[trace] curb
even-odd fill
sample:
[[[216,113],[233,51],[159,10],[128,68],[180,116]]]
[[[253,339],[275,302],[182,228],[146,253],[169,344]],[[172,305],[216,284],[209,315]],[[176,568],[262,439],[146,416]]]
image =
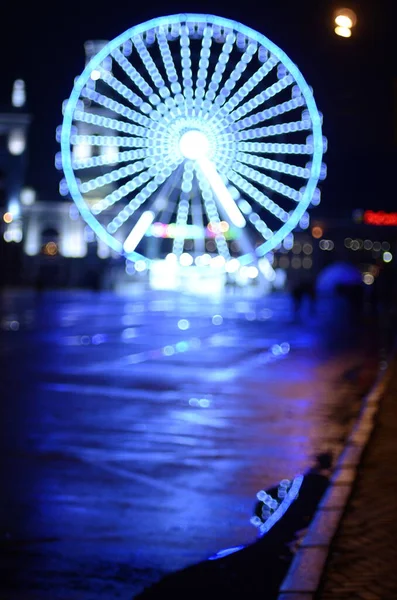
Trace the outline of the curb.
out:
[[[338,529],[356,479],[358,467],[375,425],[375,418],[378,412],[381,399],[391,378],[392,372],[390,364],[382,367],[370,392],[364,397],[360,413],[343,450],[339,457],[328,488],[320,502],[317,510],[302,540],[279,590],[278,600],[314,600],[319,587],[332,541]]]

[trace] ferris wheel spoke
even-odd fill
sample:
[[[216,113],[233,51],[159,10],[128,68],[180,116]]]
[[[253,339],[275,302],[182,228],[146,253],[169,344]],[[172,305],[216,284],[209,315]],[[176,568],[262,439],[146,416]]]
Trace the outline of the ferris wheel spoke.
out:
[[[182,70],[182,83],[183,93],[188,108],[193,106],[193,88],[191,54],[189,32],[187,25],[182,25],[180,35],[180,50]]]
[[[302,198],[302,194],[293,188],[257,171],[254,169],[243,164],[238,161],[237,160],[233,166],[235,171],[271,190],[276,192],[296,202],[300,202]]]
[[[191,212],[192,222],[195,228],[198,233],[198,235],[195,241],[196,251],[203,254],[205,251],[205,231],[203,215],[201,202],[200,195],[200,191],[196,175],[194,182],[195,194],[194,192],[192,196],[191,207]]]
[[[233,77],[234,70],[229,78],[230,83],[226,82],[219,95],[214,103],[214,108],[211,112],[213,118],[219,113],[224,116],[228,115],[233,110],[270,72],[279,62],[277,58],[271,55],[269,59],[241,86],[225,104],[226,99],[230,94],[229,88],[233,89],[241,75],[238,71]],[[235,72],[239,64],[245,65],[245,62],[236,64]],[[247,49],[248,52],[249,45]]]
[[[197,163],[215,195],[231,222],[237,227],[241,228],[245,226],[246,222],[242,214],[221,177],[217,171],[213,163],[205,157],[202,157]]]
[[[143,64],[153,83],[158,90],[167,89],[164,81],[149,51],[145,45],[142,39],[141,35],[137,35],[132,38],[132,41],[140,57]]]
[[[280,143],[249,142],[239,142],[237,145],[237,149],[241,151],[270,154],[287,154],[298,155],[302,154],[313,155],[313,144],[302,144]]]
[[[290,175],[306,179],[310,179],[310,169],[306,167],[305,168],[275,160],[268,159],[245,153],[239,152],[237,155],[237,159],[244,164],[255,166],[260,168]]]
[[[128,165],[118,169],[115,169],[103,175],[94,178],[80,184],[80,190],[82,193],[86,193],[98,188],[105,186],[139,172],[145,170],[145,162],[141,160],[138,160]]]
[[[130,62],[122,53],[119,49],[115,49],[111,54],[114,59],[134,84],[144,95],[148,97],[153,94],[153,90],[150,86],[146,81]]]
[[[209,59],[211,53],[210,49],[213,41],[212,36],[213,32],[212,27],[206,26],[203,31],[202,43],[201,48],[196,79],[195,96],[195,104],[198,109],[202,106],[206,88],[208,75]]]
[[[256,113],[248,117],[237,120],[232,126],[233,131],[244,129],[260,122],[271,119],[305,105],[305,99],[301,96],[292,99],[271,107],[262,111]]]
[[[159,187],[162,184],[170,177],[170,173],[165,170],[163,170],[143,187],[136,195],[119,213],[107,226],[108,231],[113,234],[128,220],[145,201],[153,195]],[[130,186],[130,190],[126,192],[126,195],[137,187]],[[146,180],[150,179],[150,175]]]
[[[189,160],[184,162],[184,169],[182,177],[181,190],[177,207],[176,221],[177,233],[173,243],[173,253],[179,256],[182,254],[184,246],[186,226],[188,222],[188,217],[190,204],[189,200],[193,185],[192,186],[193,178],[193,162]]]
[[[225,237],[221,230],[220,225],[221,221],[211,186],[205,176],[204,177],[201,168],[196,168],[196,175],[201,193],[204,203],[204,207],[209,223],[215,235],[215,243],[219,254],[225,258],[225,260],[230,260],[230,254],[227,242]]]
[[[230,114],[229,118],[235,121],[256,109],[259,106],[283,90],[294,82],[292,75],[287,75],[275,83],[274,83],[266,89],[261,92],[232,112]],[[228,108],[231,106],[228,102],[224,108]],[[234,103],[235,107],[238,104]]]
[[[233,33],[227,34],[225,43],[224,43],[216,64],[208,87],[208,91],[206,92],[205,99],[212,103],[214,100],[219,87],[222,80],[223,75],[229,61],[230,57],[236,37]]]
[[[148,131],[143,127],[126,122],[101,116],[93,113],[77,110],[74,114],[74,120],[87,123],[101,127],[118,131],[139,137],[146,137]]]
[[[285,123],[263,127],[249,129],[237,132],[234,138],[238,141],[268,137],[308,130],[310,130],[312,126],[311,121],[308,119],[298,121]]]
[[[215,98],[213,106],[211,107],[210,114],[212,115],[217,112],[223,105],[241,78],[244,71],[246,70],[247,66],[251,61],[257,49],[257,43],[250,43],[235,66],[228,79],[224,83],[217,97]]]
[[[155,217],[155,213],[150,210],[143,212],[127,237],[123,245],[123,248],[126,254],[128,255],[135,251],[136,248],[152,224]]]
[[[228,173],[229,180],[237,186],[242,191],[265,209],[283,223],[287,222],[289,218],[289,214],[276,203],[262,192],[256,188],[253,184],[236,172],[232,170]]]
[[[147,126],[151,124],[151,120],[146,116],[130,108],[125,105],[114,100],[89,88],[86,87],[82,90],[81,95],[112,111],[125,117],[132,121],[144,126]]]
[[[140,96],[134,92],[120,81],[110,72],[106,70],[101,70],[101,79],[107,84],[116,92],[128,101],[135,107],[140,108],[144,106],[144,99]]]
[[[101,213],[120,200],[126,197],[129,193],[133,192],[140,187],[153,178],[155,182],[150,182],[146,187],[149,192],[153,187],[153,193],[157,189],[159,184],[164,182],[172,173],[176,169],[178,165],[167,163],[160,164],[155,167],[152,167],[143,172],[130,180],[125,184],[116,190],[107,195],[104,199],[93,205],[92,212],[97,215]],[[142,190],[136,195],[140,199],[147,193]],[[128,206],[135,209],[135,199],[128,204]]]
[[[110,157],[105,154],[100,156],[96,156],[83,159],[74,159],[72,162],[72,168],[75,170],[79,170],[101,166],[105,166],[117,164],[124,162],[128,162],[145,158],[147,155],[147,149],[139,149],[135,150],[115,153],[115,155]]]
[[[159,48],[163,62],[166,72],[168,80],[171,86],[178,82],[178,75],[176,70],[175,65],[170,48],[168,42],[167,38],[162,27],[159,27],[156,33]]]
[[[83,135],[75,134],[70,137],[70,141],[72,145],[103,146],[131,147],[140,148],[146,148],[148,145],[148,140],[143,138],[124,136],[112,136],[90,135]]]

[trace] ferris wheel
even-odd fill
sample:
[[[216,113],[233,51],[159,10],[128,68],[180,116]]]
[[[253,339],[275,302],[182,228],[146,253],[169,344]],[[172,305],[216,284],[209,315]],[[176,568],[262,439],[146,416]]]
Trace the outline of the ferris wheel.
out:
[[[308,227],[308,208],[320,202],[319,180],[325,178],[325,165],[321,162],[326,143],[321,130],[322,119],[310,88],[296,66],[282,50],[260,33],[237,22],[211,15],[181,14],[155,19],[133,27],[105,45],[88,63],[77,79],[65,107],[61,135],[61,154],[66,186],[84,219],[98,237],[114,250],[132,260],[143,259],[149,262],[147,237],[155,238],[157,253],[170,252],[179,259],[190,249],[191,262],[205,255],[208,239],[212,242],[213,256],[224,263],[234,258],[247,265],[277,248],[297,226]]]

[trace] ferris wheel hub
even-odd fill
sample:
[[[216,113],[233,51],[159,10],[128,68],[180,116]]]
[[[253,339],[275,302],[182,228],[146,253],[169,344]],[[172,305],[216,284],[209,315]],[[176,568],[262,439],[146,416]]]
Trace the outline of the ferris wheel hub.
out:
[[[192,130],[185,132],[181,137],[179,143],[179,147],[182,154],[185,158],[193,160],[197,160],[207,156],[210,146],[209,141],[206,135],[202,132],[198,130]]]

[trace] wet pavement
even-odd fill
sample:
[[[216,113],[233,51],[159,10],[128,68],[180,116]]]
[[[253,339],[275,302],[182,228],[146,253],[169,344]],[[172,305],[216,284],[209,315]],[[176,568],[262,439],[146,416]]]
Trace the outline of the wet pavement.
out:
[[[2,600],[89,600],[111,598],[129,599],[163,574],[203,559],[222,548],[252,541],[257,533],[250,523],[257,490],[272,486],[284,477],[290,478],[311,466],[316,453],[330,450],[338,452],[359,406],[359,397],[371,379],[376,359],[372,338],[344,312],[343,306],[320,303],[317,316],[294,319],[290,297],[278,295],[257,300],[232,296],[217,300],[150,291],[127,297],[88,292],[46,292],[36,296],[31,292],[3,294],[1,318],[1,480],[2,498],[0,518]]]

